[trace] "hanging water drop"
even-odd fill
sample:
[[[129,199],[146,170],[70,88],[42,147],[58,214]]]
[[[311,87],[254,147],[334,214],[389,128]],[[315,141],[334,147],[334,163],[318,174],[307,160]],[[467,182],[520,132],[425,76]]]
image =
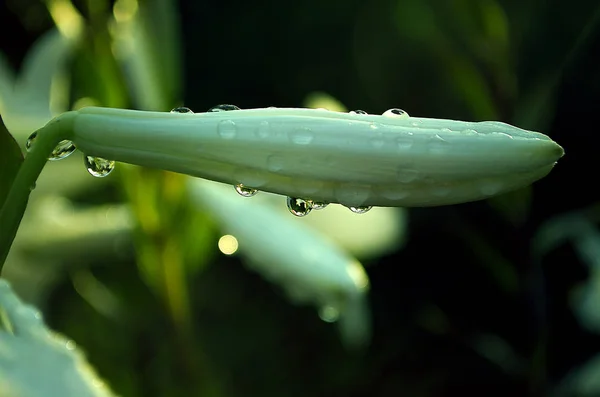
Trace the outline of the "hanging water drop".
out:
[[[186,114],[194,113],[190,108],[186,107],[176,107],[169,112],[172,113],[181,113]]]
[[[365,115],[369,114],[365,111],[361,110],[356,110],[348,112],[351,114]]]
[[[313,201],[310,201],[311,208],[315,210],[319,210],[323,209],[329,205],[329,203]]]
[[[393,118],[404,118],[409,117],[408,113],[405,111],[401,109],[395,108],[393,108],[388,110],[383,113],[383,116]]]
[[[237,193],[244,197],[251,197],[257,194],[258,190],[253,188],[247,187],[242,184],[238,184],[234,186],[234,187]]]
[[[349,210],[357,214],[363,214],[369,211],[372,207],[373,206],[357,206],[355,207],[351,206],[347,208],[351,209]]]
[[[221,104],[210,108],[208,111],[209,112],[217,112],[228,111],[241,110],[240,108],[234,105],[228,104]]]
[[[108,160],[98,157],[84,155],[84,163],[88,171],[92,176],[97,177],[105,177],[109,175],[113,171],[115,167],[115,160]]]
[[[76,148],[73,142],[69,140],[62,140],[55,148],[48,159],[54,161],[63,159],[67,157],[73,153],[76,149]]]
[[[289,211],[294,215],[300,217],[306,216],[312,209],[311,202],[298,198],[287,197],[287,206]]]
[[[338,309],[333,306],[327,305],[322,307],[321,307],[318,312],[319,317],[324,321],[330,323],[336,322],[339,318],[340,313]]]
[[[37,131],[35,132],[33,132],[28,138],[25,145],[28,152],[30,151],[37,138]]]

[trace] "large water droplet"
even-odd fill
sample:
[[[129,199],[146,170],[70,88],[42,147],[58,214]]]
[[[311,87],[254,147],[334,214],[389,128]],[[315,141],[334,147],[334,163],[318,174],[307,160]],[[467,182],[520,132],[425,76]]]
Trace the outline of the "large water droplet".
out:
[[[105,177],[109,175],[113,171],[115,167],[115,161],[111,160],[107,160],[99,157],[84,155],[84,163],[88,171],[92,176],[97,177]]]
[[[76,148],[73,142],[69,140],[62,140],[55,148],[48,159],[54,161],[63,159],[67,157],[73,153],[76,149]]]
[[[296,144],[303,145],[307,145],[311,143],[314,138],[314,134],[310,129],[305,127],[301,127],[294,130],[290,132],[289,137],[292,142]]]
[[[218,129],[218,134],[224,139],[233,139],[236,137],[237,133],[237,128],[235,122],[231,120],[223,120],[218,124],[217,131]]]
[[[311,208],[314,210],[319,210],[323,209],[329,205],[329,203],[314,201],[311,200],[310,203]]]
[[[176,107],[169,112],[172,113],[194,113],[190,108],[184,107]]]
[[[414,143],[414,134],[412,133],[402,133],[401,135],[396,138],[396,142],[399,149],[402,150],[406,150],[411,149]]]
[[[244,197],[251,197],[257,194],[258,190],[245,186],[242,184],[238,184],[234,186],[234,187],[237,193]]]
[[[28,138],[25,145],[28,152],[30,151],[37,138],[37,131],[35,132],[33,132]]]
[[[306,216],[312,209],[311,202],[298,198],[287,197],[287,206],[290,212],[294,215],[300,217]]]
[[[409,117],[408,113],[405,111],[401,109],[396,108],[392,108],[384,112],[382,115],[386,117],[395,118],[404,118]]]
[[[401,166],[398,170],[397,175],[397,180],[400,182],[405,183],[409,183],[414,181],[418,178],[419,174],[419,171],[415,169],[409,168],[405,166]]]
[[[350,114],[367,115],[368,113],[366,111],[360,110],[354,110],[349,112]]]
[[[208,112],[216,112],[229,111],[240,110],[240,108],[234,105],[228,104],[219,104],[209,109]]]
[[[351,209],[349,210],[357,214],[363,214],[369,211],[372,207],[373,206],[359,206],[355,207],[351,206],[347,208]]]

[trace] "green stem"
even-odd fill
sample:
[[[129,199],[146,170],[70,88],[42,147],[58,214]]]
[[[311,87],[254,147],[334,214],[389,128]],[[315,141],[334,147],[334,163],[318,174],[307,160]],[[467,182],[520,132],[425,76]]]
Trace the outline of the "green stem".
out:
[[[74,112],[67,112],[57,117],[37,131],[37,138],[31,150],[27,155],[18,172],[0,212],[0,274],[26,208],[29,196],[49,156],[60,141],[66,139],[70,139],[73,129]]]

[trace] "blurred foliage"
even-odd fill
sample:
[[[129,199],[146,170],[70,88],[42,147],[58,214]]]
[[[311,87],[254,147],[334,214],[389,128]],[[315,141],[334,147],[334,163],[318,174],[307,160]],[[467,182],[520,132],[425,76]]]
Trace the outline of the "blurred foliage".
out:
[[[459,0],[448,2],[413,0],[271,2],[224,2],[149,0],[7,0],[0,5],[0,23],[10,34],[0,36],[0,114],[21,147],[32,130],[53,114],[87,105],[166,110],[183,104],[198,112],[220,103],[233,103],[243,108],[297,106],[315,102],[315,93],[328,93],[330,105],[379,113],[396,106],[415,116],[472,120],[496,119],[546,133],[566,148],[566,155],[549,176],[532,187],[487,201],[448,207],[410,210],[408,220],[402,211],[387,217],[396,226],[344,226],[356,233],[344,240],[339,219],[318,227],[364,262],[371,282],[372,342],[366,351],[346,350],[334,328],[319,319],[311,307],[290,305],[278,288],[242,267],[242,255],[224,255],[216,249],[222,226],[202,204],[190,199],[185,176],[124,165],[104,181],[88,177],[78,156],[47,166],[35,189],[4,274],[21,297],[42,309],[50,327],[74,339],[115,393],[124,396],[180,395],[227,396],[255,395],[322,396],[442,396],[457,395],[600,396],[599,282],[597,269],[600,241],[598,231],[600,198],[594,189],[598,138],[594,122],[600,105],[600,5],[584,0],[570,6],[555,1]],[[375,249],[350,249],[383,229],[393,237]],[[2,161],[8,144],[1,139]],[[308,216],[325,217],[328,209]]]

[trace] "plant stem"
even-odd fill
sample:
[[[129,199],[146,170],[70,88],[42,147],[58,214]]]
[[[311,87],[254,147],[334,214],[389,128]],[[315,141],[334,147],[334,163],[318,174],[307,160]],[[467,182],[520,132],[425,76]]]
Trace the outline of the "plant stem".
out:
[[[30,151],[26,156],[9,191],[5,202],[0,211],[0,274],[26,208],[29,196],[49,156],[60,141],[68,138],[72,135],[75,112],[67,112],[57,117],[38,130],[35,142]]]

